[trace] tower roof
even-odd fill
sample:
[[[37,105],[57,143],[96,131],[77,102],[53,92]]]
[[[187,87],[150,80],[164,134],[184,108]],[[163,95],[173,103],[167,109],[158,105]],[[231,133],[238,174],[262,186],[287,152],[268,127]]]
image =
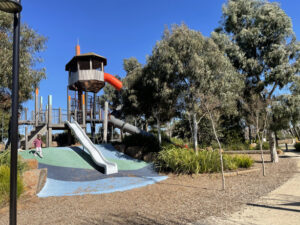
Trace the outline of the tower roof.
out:
[[[77,61],[81,59],[85,59],[90,58],[93,60],[93,64],[97,67],[99,67],[101,66],[101,62],[103,62],[105,67],[107,64],[107,59],[104,57],[99,55],[92,52],[89,53],[81,54],[73,57],[66,65],[65,68],[66,71],[69,71],[71,67],[76,66]],[[97,65],[98,64],[100,65]]]

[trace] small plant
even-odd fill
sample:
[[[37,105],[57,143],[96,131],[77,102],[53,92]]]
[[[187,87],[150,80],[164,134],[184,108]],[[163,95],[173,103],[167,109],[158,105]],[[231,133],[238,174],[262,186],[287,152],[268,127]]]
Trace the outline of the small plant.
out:
[[[159,152],[155,164],[159,171],[167,171],[177,173],[189,174],[198,173],[203,173],[220,172],[221,170],[219,155],[218,151],[208,151],[204,150],[197,153],[190,149],[181,148],[173,145],[168,145],[163,147],[163,150]],[[248,156],[234,156],[224,154],[223,161],[224,159],[224,170],[234,170],[238,168],[248,168],[253,164],[253,160]]]
[[[269,150],[270,149],[269,142],[263,142],[262,147],[263,150]],[[260,150],[260,145],[259,142],[256,146],[256,150]]]
[[[62,132],[64,133],[60,133],[56,135],[54,139],[58,144],[60,146],[64,146],[68,145],[68,132]],[[72,131],[71,133],[71,141],[70,139],[71,143],[70,142],[71,146],[73,143],[74,145],[76,141],[75,136]]]
[[[1,165],[0,168],[0,206],[8,202],[10,193],[10,169],[9,167],[5,165]],[[17,197],[19,197],[22,193],[24,189],[23,183],[22,180],[18,174],[17,181]]]
[[[145,147],[143,148],[145,152],[157,152],[160,150],[159,145],[158,138],[152,135],[133,134],[132,135],[126,136],[125,136],[123,140],[123,144],[127,146],[125,147],[134,146],[138,146]]]
[[[233,157],[233,159],[235,162],[238,168],[248,168],[252,166],[254,162],[254,160],[248,156],[246,155],[237,155]]]
[[[4,165],[10,167],[11,159],[11,157],[10,150],[6,151],[5,151],[0,154],[0,166]],[[22,174],[22,173],[28,169],[28,167],[27,163],[24,162],[21,156],[18,156],[18,162],[17,169],[18,167],[18,172]]]
[[[300,152],[300,143],[298,142],[294,144],[295,150],[298,152]]]

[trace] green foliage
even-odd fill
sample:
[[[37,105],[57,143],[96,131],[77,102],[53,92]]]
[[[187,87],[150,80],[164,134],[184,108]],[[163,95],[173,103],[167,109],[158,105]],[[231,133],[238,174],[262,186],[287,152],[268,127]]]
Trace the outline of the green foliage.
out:
[[[170,145],[163,147],[163,150],[158,153],[157,159],[155,163],[156,167],[161,171],[168,171],[176,173],[191,174],[196,173],[206,173],[219,172],[221,171],[220,158],[218,151],[199,151],[197,155],[195,151],[174,146],[175,145]],[[231,156],[225,154],[223,157],[225,170],[233,170],[241,167],[246,168],[250,167],[253,163],[253,160],[251,161],[250,157],[244,156]]]
[[[250,148],[249,144],[245,143],[237,142],[238,143],[234,143],[230,144],[224,146],[225,150],[249,150]]]
[[[43,59],[39,53],[45,50],[46,38],[35,31],[26,24],[21,24],[20,51],[20,59],[19,78],[21,82],[19,82],[19,101],[22,102],[32,98],[32,94],[37,86],[38,87],[41,80],[46,78],[45,68],[39,68],[39,63],[43,62]],[[1,29],[0,38],[0,59],[1,65],[0,80],[1,94],[6,91],[11,92],[12,71],[11,67],[13,50],[12,51],[13,33],[13,15],[8,13],[0,12],[0,31]],[[0,108],[3,108],[2,102],[0,102]]]
[[[248,156],[246,155],[237,155],[233,157],[233,162],[234,160],[238,168],[248,168],[252,166],[254,162],[254,160]]]
[[[300,152],[300,142],[298,142],[294,144],[295,150],[298,152]]]
[[[131,135],[125,136],[123,140],[123,144],[127,146],[125,147],[134,146],[138,146],[145,147],[142,149],[146,152],[158,152],[160,149],[157,137],[152,135],[133,134]]]
[[[11,157],[10,150],[7,150],[1,153],[0,154],[0,166],[6,166],[10,167],[11,159]],[[19,173],[21,174],[28,169],[28,167],[27,163],[24,162],[21,156],[18,156],[18,163],[17,168]]]
[[[263,150],[270,150],[270,147],[269,142],[263,142],[262,147]],[[260,150],[260,146],[258,143],[256,146],[256,150]]]
[[[4,204],[9,201],[10,191],[10,170],[9,166],[5,165],[0,165],[0,206]],[[17,182],[17,197],[19,197],[22,193],[24,189],[23,181],[22,180],[19,174],[18,173]]]
[[[98,100],[102,108],[104,108],[104,104],[106,100],[107,101],[109,105],[109,108],[112,110],[116,109],[118,106],[122,105],[122,90],[119,91],[115,89],[112,85],[107,85],[103,88],[104,94],[100,96]],[[120,78],[117,74],[115,77],[120,80],[122,81],[121,76]]]
[[[65,132],[57,134],[54,139],[56,142],[57,140],[58,145],[60,146],[64,146],[68,145],[68,133],[66,130]],[[71,145],[76,143],[76,140],[74,135],[71,131],[71,143],[70,143]]]
[[[187,143],[187,142],[182,139],[178,138],[171,138],[171,142],[176,145],[183,146]]]

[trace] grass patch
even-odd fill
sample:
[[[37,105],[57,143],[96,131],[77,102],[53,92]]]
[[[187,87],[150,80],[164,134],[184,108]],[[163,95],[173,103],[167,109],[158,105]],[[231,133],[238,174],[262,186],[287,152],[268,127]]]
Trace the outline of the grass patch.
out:
[[[156,168],[160,171],[172,172],[176,173],[187,174],[210,173],[215,172],[220,172],[221,168],[220,159],[218,151],[199,151],[197,155],[193,150],[189,150],[171,145],[163,147],[163,150],[158,153],[157,159],[155,162]],[[249,168],[253,164],[253,160],[248,156],[241,156],[239,155],[235,156],[227,155],[223,155],[224,165],[224,170],[234,170],[238,168]]]
[[[3,151],[5,152],[0,153],[0,166],[4,165],[10,167],[11,157],[10,150],[6,150],[8,151]],[[18,173],[22,174],[24,171],[28,170],[28,166],[27,163],[24,162],[22,157],[19,154],[18,156],[18,166],[17,164]]]
[[[5,165],[1,165],[0,168],[0,206],[2,206],[9,201],[10,191],[10,169],[9,167]],[[17,197],[19,197],[23,192],[24,188],[22,180],[20,177],[20,175],[18,175],[17,180]]]

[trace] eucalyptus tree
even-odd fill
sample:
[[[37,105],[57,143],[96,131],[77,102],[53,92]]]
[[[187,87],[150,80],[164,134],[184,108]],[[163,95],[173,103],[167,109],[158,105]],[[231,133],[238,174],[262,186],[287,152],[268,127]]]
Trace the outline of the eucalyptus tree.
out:
[[[227,34],[232,43],[226,50],[228,56],[235,67],[244,75],[246,88],[245,89],[244,95],[250,95],[252,90],[259,94],[266,92],[267,94],[265,100],[267,107],[270,107],[275,90],[283,88],[290,82],[292,77],[299,71],[299,44],[296,40],[292,27],[292,23],[290,19],[277,3],[271,3],[267,1],[259,0],[228,0],[227,4],[223,6],[223,15],[220,27],[215,30],[219,33]],[[272,161],[274,162],[276,158],[272,153],[276,154],[276,151],[271,151]]]
[[[222,102],[226,103],[228,107],[231,103],[231,100],[234,94],[229,94],[230,90],[235,93],[242,84],[237,85],[236,79],[238,78],[238,74],[225,55],[219,48],[211,38],[204,37],[200,32],[191,29],[184,25],[174,25],[170,30],[166,29],[163,36],[161,43],[157,51],[163,52],[164,58],[160,58],[160,72],[168,75],[171,82],[170,86],[173,87],[169,90],[180,91],[175,95],[178,95],[177,103],[178,108],[189,116],[191,123],[194,147],[197,151],[198,141],[198,125],[202,118],[209,114],[207,108],[211,111],[217,109]],[[221,103],[212,108],[213,100]],[[204,106],[204,102],[207,107]]]
[[[35,31],[26,24],[21,24],[20,51],[20,60],[19,77],[20,81],[19,86],[19,101],[22,102],[32,98],[32,94],[37,86],[38,87],[41,80],[46,78],[45,68],[39,68],[39,63],[43,62],[43,58],[40,54],[45,48],[46,38]],[[12,62],[13,44],[12,46],[13,38],[13,17],[11,14],[0,12],[0,80],[0,84],[1,88],[0,93],[0,108],[4,108],[2,103],[10,105],[10,100],[6,97],[10,95],[12,86]],[[2,102],[3,98],[6,101]]]
[[[99,101],[102,107],[104,107],[104,106],[105,101],[107,101],[111,110],[116,109],[117,107],[122,105],[122,89],[120,90],[116,90],[113,86],[109,85],[106,85],[103,89],[104,94],[100,96]],[[122,81],[121,77],[117,75],[115,77],[120,80]]]
[[[124,59],[123,66],[126,73],[126,75],[124,79],[123,78],[124,89],[122,95],[123,110],[126,115],[137,117],[142,116],[143,113],[141,107],[140,97],[142,85],[142,64],[138,62],[139,61],[135,58],[133,57],[128,59]]]
[[[156,121],[158,136],[159,143],[161,144],[162,139],[161,134],[161,126],[163,122],[168,122],[177,115],[177,111],[176,107],[177,103],[177,98],[179,91],[174,84],[175,75],[173,72],[175,67],[177,67],[177,63],[173,61],[174,52],[169,47],[167,42],[163,39],[155,45],[152,51],[152,54],[148,57],[147,62],[143,69],[143,74],[142,81],[143,79],[142,91],[143,93],[141,101],[143,102],[143,109],[151,115]]]

